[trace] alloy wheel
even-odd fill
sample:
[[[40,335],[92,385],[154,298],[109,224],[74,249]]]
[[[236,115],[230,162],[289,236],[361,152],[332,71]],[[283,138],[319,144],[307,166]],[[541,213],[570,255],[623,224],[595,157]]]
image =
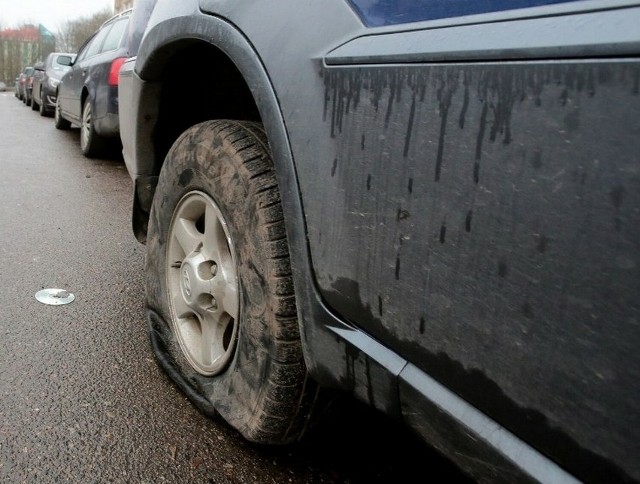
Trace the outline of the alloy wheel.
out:
[[[173,326],[185,356],[193,368],[199,373],[208,376],[218,374],[224,370],[234,354],[238,325],[239,305],[236,258],[227,225],[218,206],[210,196],[201,191],[193,191],[184,196],[176,207],[169,231],[167,254],[167,285]]]
[[[80,139],[81,148],[83,152],[87,151],[87,148],[91,141],[92,133],[92,116],[91,103],[89,99],[87,99],[84,106],[81,126]]]

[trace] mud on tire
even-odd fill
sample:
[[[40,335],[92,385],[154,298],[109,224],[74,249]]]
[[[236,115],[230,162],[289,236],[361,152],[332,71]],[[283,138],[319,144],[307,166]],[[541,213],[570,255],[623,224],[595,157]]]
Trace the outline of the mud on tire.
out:
[[[173,145],[162,168],[151,211],[147,240],[146,289],[151,341],[158,362],[198,407],[209,415],[219,414],[248,440],[263,444],[285,444],[299,439],[307,425],[318,388],[308,376],[303,359],[286,234],[279,192],[265,134],[260,123],[231,121],[208,121],[188,129]],[[211,249],[209,214],[217,214],[219,236],[224,228],[229,251],[225,249],[224,236],[216,239],[223,248]],[[219,326],[213,357],[208,353],[207,326],[212,321]],[[237,308],[231,296],[216,302],[219,291],[232,291],[235,283],[237,288]],[[224,271],[224,286],[215,285],[220,270]],[[207,275],[210,268],[215,275],[210,283]]]

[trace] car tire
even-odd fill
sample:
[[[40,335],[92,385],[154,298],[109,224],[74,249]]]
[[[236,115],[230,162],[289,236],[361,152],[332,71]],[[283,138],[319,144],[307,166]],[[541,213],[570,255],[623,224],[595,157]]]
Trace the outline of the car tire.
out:
[[[31,109],[32,111],[36,111],[39,110],[39,104],[36,103],[35,98],[32,98],[31,101]]]
[[[63,130],[67,130],[71,127],[71,123],[67,120],[62,117],[61,110],[59,102],[59,98],[58,96],[55,108],[54,117],[54,124],[56,129]]]
[[[27,107],[31,106],[32,102],[31,103],[31,99],[27,94],[25,97],[25,104]]]
[[[80,145],[82,152],[86,157],[93,158],[103,155],[107,147],[107,140],[96,133],[93,121],[93,113],[92,104],[90,99],[86,99],[83,109],[80,130]]]
[[[159,363],[201,410],[210,415],[220,415],[247,440],[262,444],[285,444],[300,438],[310,419],[318,388],[308,375],[303,357],[287,241],[278,186],[264,131],[260,123],[217,120],[201,123],[189,129],[174,143],[162,167],[150,214],[145,270],[147,303],[152,344]]]
[[[49,112],[45,107],[45,99],[42,93],[41,93],[40,97],[41,101],[39,105],[39,115],[43,117],[48,116]]]

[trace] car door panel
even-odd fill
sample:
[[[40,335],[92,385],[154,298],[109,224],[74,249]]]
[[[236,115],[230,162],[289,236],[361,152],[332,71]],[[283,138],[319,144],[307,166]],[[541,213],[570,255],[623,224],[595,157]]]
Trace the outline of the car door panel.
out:
[[[92,76],[94,76],[93,67],[99,57],[101,49],[105,39],[113,25],[108,25],[97,32],[94,36],[79,53],[76,61],[73,65],[70,72],[65,75],[65,79],[64,94],[65,98],[62,104],[63,111],[72,118],[79,121],[82,115],[82,93],[85,88],[92,94],[94,87],[92,81]]]
[[[637,377],[640,360],[631,341],[638,341],[640,279],[638,274],[640,183],[637,154],[640,150],[639,41],[640,10],[634,6],[602,12],[591,2],[594,11],[507,21],[501,26],[478,24],[369,36],[344,44],[324,58],[325,120],[336,151],[314,180],[324,186],[323,198],[304,202],[311,221],[333,219],[334,224],[310,225],[310,241],[319,287],[330,306],[519,437],[582,477],[619,475],[615,463],[632,462],[639,426]],[[411,417],[415,385],[408,385],[400,395]]]

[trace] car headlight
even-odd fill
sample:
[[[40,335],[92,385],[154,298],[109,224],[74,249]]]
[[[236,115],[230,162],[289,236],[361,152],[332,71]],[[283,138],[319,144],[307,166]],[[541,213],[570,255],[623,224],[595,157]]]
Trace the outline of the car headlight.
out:
[[[49,86],[54,89],[59,85],[60,81],[56,79],[50,78],[49,77],[48,82]]]

